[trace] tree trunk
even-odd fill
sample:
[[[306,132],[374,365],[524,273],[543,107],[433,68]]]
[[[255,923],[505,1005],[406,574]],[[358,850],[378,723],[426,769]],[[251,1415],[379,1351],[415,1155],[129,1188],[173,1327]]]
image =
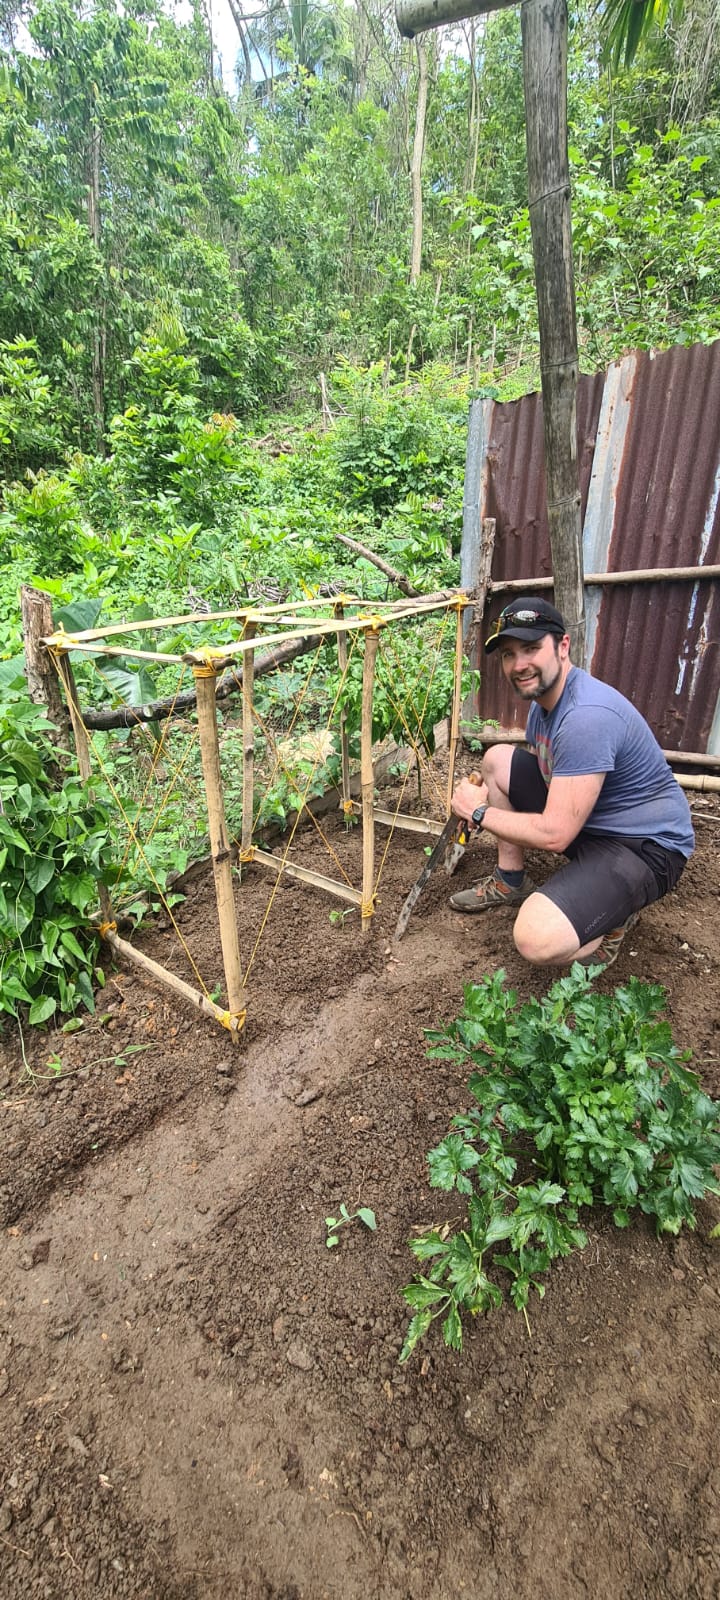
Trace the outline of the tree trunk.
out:
[[[570,186],[567,144],[567,12],[565,0],[526,0],[521,8],[529,199],[539,323],[548,515],[556,603],[566,620],[577,665],[585,665],[585,629],[581,514],[577,452],[576,399],[578,364],[570,207]]]
[[[103,293],[100,289],[97,294],[95,321],[92,338],[91,367],[93,407],[97,448],[101,453],[104,448],[105,422],[104,374],[105,368],[105,318]],[[101,255],[102,229],[100,202],[101,147],[101,130],[94,118],[91,124],[88,154],[88,228],[97,252]]]
[[[412,214],[412,236],[409,278],[411,284],[415,284],[420,276],[423,234],[422,165],[423,160],[428,91],[428,74],[427,51],[424,43],[418,39],[416,46],[418,69],[418,84],[415,127],[411,166]]]

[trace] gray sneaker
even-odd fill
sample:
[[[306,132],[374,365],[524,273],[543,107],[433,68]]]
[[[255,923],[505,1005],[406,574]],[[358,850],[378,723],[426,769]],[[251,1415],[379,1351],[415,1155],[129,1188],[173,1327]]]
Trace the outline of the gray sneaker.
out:
[[[449,902],[453,909],[468,913],[478,913],[500,906],[520,906],[535,890],[537,885],[525,874],[521,885],[517,888],[506,885],[496,869],[493,873],[470,888],[453,894]]]

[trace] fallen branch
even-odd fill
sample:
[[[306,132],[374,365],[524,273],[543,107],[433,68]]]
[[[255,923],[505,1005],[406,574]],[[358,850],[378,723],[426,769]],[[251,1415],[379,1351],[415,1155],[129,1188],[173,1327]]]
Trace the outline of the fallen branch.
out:
[[[416,589],[405,576],[399,573],[380,557],[364,545],[347,535],[335,533],[336,539],[354,552],[374,565],[400,589],[408,598],[422,598],[421,592]]]
[[[193,709],[197,700],[196,690],[192,689],[138,706],[111,707],[83,711],[83,720],[86,727],[92,730],[108,730],[122,728],[163,720],[169,716]],[[313,635],[294,640],[256,659],[254,670],[255,677],[270,673],[299,656],[318,648],[321,641],[319,636]],[[216,684],[216,699],[223,699],[242,690],[243,669],[239,666],[221,676]]]

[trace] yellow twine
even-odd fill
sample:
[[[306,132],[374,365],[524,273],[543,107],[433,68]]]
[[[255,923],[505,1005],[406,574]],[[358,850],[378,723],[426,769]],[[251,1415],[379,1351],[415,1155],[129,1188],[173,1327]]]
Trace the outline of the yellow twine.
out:
[[[99,932],[101,938],[106,936],[109,931],[117,932],[117,923],[114,921],[107,921],[99,923]]]
[[[367,919],[375,914],[376,895],[374,892],[369,901],[361,901],[361,916],[363,919]]]
[[[239,854],[239,862],[242,864],[248,864],[252,862],[256,853],[255,846],[251,846],[246,849],[240,849]]]

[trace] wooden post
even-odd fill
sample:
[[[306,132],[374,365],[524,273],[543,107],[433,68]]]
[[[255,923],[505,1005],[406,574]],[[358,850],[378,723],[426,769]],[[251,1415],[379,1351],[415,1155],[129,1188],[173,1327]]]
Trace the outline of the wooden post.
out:
[[[556,604],[564,616],[571,639],[573,660],[582,668],[585,664],[585,627],[581,512],[577,450],[576,396],[578,372],[578,356],[573,268],[567,126],[567,0],[526,0],[521,7],[529,204],[538,309],[548,518]]]
[[[456,631],[454,661],[454,679],[449,742],[449,757],[447,791],[446,814],[449,818],[451,812],[451,801],[454,788],[456,760],[460,739],[460,727],[462,687],[463,653],[463,634],[464,608],[458,606],[456,613]]]
[[[51,596],[26,584],[21,587],[21,607],[25,662],[25,671],[30,699],[44,708],[55,729],[53,739],[59,748],[68,753],[70,746],[68,714],[63,703],[58,681],[49,653],[40,641],[54,632]]]
[[[349,757],[349,751],[347,731],[347,713],[343,706],[340,712],[340,732],[343,810],[347,819],[351,803]],[[344,682],[348,664],[348,651],[347,634],[341,630],[337,636],[338,663],[342,679]],[[339,602],[334,605],[334,615],[339,618],[344,617],[344,606]]]
[[[361,783],[363,830],[363,869],[361,925],[364,932],[369,931],[374,908],[374,777],[372,753],[372,727],[374,683],[379,637],[377,629],[370,628],[365,632],[361,716]]]
[[[252,844],[254,797],[254,740],[253,709],[255,652],[245,652],[243,664],[242,695],[243,771],[242,816],[240,863],[248,859]],[[248,620],[245,624],[243,637],[247,638],[256,635],[256,622]]]
[[[215,694],[217,674],[212,666],[195,666],[193,672],[196,687],[198,724],[207,803],[210,844],[229,1011],[234,1016],[239,1016],[246,1011],[246,996],[241,972],[231,856],[225,817],[221,777]],[[233,1039],[237,1040],[239,1034],[233,1033]]]

